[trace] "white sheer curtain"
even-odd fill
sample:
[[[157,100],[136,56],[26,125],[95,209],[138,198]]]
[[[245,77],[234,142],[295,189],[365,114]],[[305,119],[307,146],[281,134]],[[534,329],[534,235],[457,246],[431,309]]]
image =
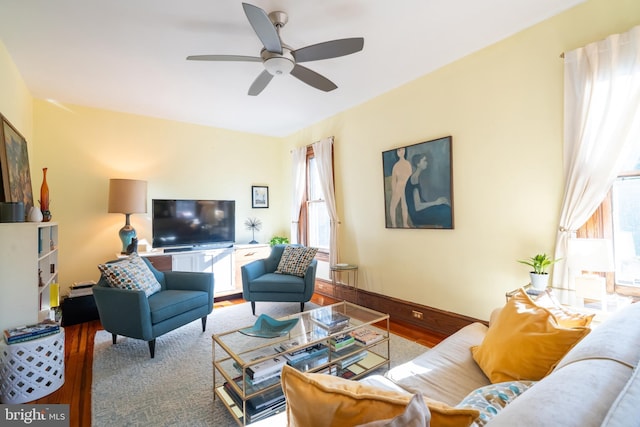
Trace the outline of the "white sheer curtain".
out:
[[[306,184],[306,154],[307,148],[304,146],[293,149],[292,154],[292,189],[291,212],[290,242],[294,244],[299,243],[299,223],[301,206],[303,202],[304,195]]]
[[[563,259],[554,267],[554,286],[572,290],[574,285],[569,280],[566,257],[568,239],[575,236],[576,230],[585,223],[603,200],[618,174],[629,166],[629,161],[635,161],[640,153],[640,25],[626,33],[613,35],[602,41],[565,53],[564,162],[565,189],[556,244],[555,259]]]
[[[333,137],[329,137],[312,144],[314,154],[318,168],[318,172],[324,198],[330,220],[330,238],[329,242],[330,260],[330,265],[336,265],[339,258],[337,240],[339,220],[337,213],[335,198],[335,191],[333,175],[332,147],[333,143]]]

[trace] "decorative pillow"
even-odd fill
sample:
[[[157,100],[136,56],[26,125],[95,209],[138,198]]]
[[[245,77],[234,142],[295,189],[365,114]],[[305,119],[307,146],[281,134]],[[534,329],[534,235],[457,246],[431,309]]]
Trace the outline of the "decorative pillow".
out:
[[[594,318],[595,314],[588,314],[570,310],[566,307],[564,307],[547,291],[535,300],[535,304],[540,307],[546,308],[548,310],[554,315],[559,325],[563,327],[568,328],[579,326],[589,326]]]
[[[429,427],[431,416],[428,408],[421,394],[414,394],[404,412],[392,419],[369,422],[369,423],[359,425],[358,427]]]
[[[331,427],[354,426],[374,421],[391,419],[405,412],[413,395],[382,389],[335,376],[313,373],[302,373],[287,365],[282,368],[282,386],[287,402],[288,427]],[[479,416],[479,410],[463,408],[453,408],[440,402],[424,398],[431,414],[432,425],[441,427],[468,426]]]
[[[108,284],[112,287],[130,290],[140,290],[144,291],[147,297],[161,290],[161,286],[152,272],[144,261],[136,254],[132,254],[128,258],[112,263],[98,265],[98,268],[105,277]]]
[[[516,381],[494,384],[479,388],[473,391],[462,400],[456,407],[459,408],[470,408],[480,410],[480,415],[471,426],[484,426],[500,411],[508,404],[525,391],[536,383],[536,381]]]
[[[582,327],[564,328],[559,326],[555,316],[546,309],[538,306],[531,300],[524,290],[520,289],[505,305],[498,315],[494,323],[490,326],[482,343],[478,346],[471,347],[473,358],[492,383],[519,380],[540,380],[550,372],[564,355],[585,336],[590,332],[590,328]]]
[[[314,258],[317,252],[317,248],[307,247],[286,246],[284,250],[276,271],[276,273],[286,274],[304,277],[305,274],[308,267]]]

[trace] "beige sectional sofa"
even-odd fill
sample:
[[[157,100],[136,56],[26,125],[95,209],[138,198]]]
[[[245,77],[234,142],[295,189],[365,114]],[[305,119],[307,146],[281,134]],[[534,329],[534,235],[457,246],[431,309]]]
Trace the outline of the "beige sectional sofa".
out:
[[[605,426],[609,427],[640,426],[640,377],[638,365],[640,358],[640,303],[630,305],[598,325],[592,325],[592,330],[566,353],[547,375],[537,381],[487,420],[476,422],[492,427],[537,426]],[[460,330],[414,360],[394,368],[383,375],[373,375],[359,381],[369,392],[379,390],[381,394],[393,391],[407,396],[407,402],[412,395],[418,393],[456,408],[472,391],[490,386],[491,381],[477,363],[470,348],[482,344],[490,330],[484,324],[474,323]],[[340,422],[340,413],[318,420],[317,425],[347,425]],[[287,425],[287,412],[265,420],[265,425]],[[320,410],[324,399],[316,394],[308,410]],[[305,411],[298,403],[295,411]]]

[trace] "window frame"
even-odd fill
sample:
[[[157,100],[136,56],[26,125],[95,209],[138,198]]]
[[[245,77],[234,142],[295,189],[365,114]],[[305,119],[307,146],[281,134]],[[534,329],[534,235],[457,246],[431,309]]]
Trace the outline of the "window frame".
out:
[[[300,243],[306,246],[309,244],[309,203],[312,202],[309,198],[310,193],[309,189],[310,181],[310,170],[309,163],[311,159],[315,157],[312,146],[307,146],[305,165],[305,178],[306,176],[305,189],[303,199],[301,206],[299,224],[299,229]],[[316,255],[317,260],[329,262],[329,250],[320,247]],[[332,151],[332,167],[333,165],[333,149]]]

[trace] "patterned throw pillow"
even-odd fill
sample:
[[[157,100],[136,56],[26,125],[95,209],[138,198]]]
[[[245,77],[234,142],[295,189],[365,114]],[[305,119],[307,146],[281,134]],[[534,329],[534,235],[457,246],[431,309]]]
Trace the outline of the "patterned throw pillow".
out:
[[[98,268],[105,277],[109,285],[112,287],[130,290],[140,290],[144,291],[147,297],[161,290],[161,286],[152,272],[144,261],[136,254],[132,254],[131,256],[118,262],[98,265]]]
[[[317,252],[317,248],[307,247],[286,246],[284,250],[276,271],[276,273],[293,275],[301,277],[304,277],[306,270],[314,258]]]
[[[484,426],[504,408],[508,404],[525,391],[536,383],[536,381],[514,381],[494,384],[476,389],[464,398],[455,408],[468,408],[480,410],[480,415],[471,426]]]

